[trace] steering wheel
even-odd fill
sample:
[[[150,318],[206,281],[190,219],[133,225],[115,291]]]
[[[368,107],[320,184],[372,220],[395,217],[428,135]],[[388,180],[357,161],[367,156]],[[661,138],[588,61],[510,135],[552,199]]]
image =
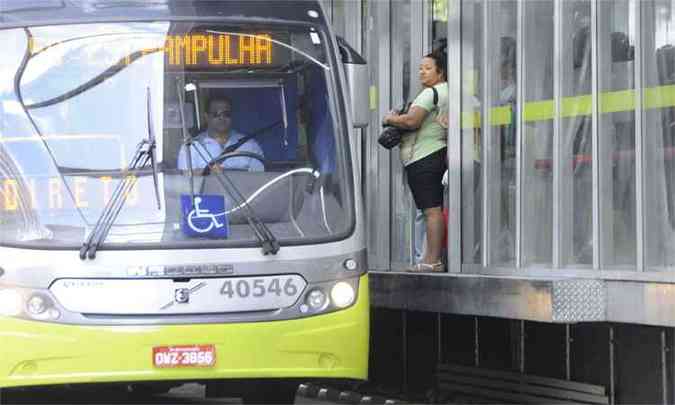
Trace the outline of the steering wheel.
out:
[[[211,171],[211,165],[216,164],[220,164],[226,160],[231,158],[240,157],[246,157],[255,159],[259,161],[263,166],[263,170],[265,170],[267,162],[265,158],[261,155],[257,153],[242,151],[235,152],[223,153],[218,156],[211,161],[209,165],[205,166],[203,170],[202,175],[203,176],[209,175]]]

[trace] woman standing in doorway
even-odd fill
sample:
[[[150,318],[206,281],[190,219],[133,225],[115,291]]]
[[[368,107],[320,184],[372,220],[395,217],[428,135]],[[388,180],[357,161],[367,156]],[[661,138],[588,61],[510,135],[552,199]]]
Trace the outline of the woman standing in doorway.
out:
[[[442,177],[447,168],[447,144],[446,131],[442,124],[443,115],[448,110],[447,55],[441,50],[437,50],[422,58],[419,71],[420,80],[424,88],[417,96],[406,114],[399,115],[393,111],[384,116],[383,123],[412,131],[403,136],[400,146],[400,155],[416,205],[424,213],[426,225],[426,248],[422,261],[408,270],[415,272],[444,272],[441,257],[445,223],[442,214],[443,194]]]

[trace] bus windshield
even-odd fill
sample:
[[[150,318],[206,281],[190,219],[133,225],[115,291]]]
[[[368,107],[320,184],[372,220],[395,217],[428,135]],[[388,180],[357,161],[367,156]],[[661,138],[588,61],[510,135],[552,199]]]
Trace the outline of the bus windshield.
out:
[[[124,200],[113,220],[103,246],[139,248],[206,246],[252,246],[259,243],[257,220],[282,244],[314,243],[344,238],[353,228],[354,218],[346,135],[334,80],[335,68],[324,31],[305,25],[182,22],[98,23],[34,27],[0,30],[1,41],[9,46],[0,62],[0,245],[78,249],[106,214],[105,206],[120,197]],[[151,136],[154,149],[153,164],[134,168],[134,157],[139,148],[147,147]]]

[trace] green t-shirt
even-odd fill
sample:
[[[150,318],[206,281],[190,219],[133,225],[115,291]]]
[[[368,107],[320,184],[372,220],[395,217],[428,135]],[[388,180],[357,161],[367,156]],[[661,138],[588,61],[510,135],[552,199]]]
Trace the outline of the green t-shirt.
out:
[[[447,137],[446,130],[435,120],[440,113],[447,113],[448,107],[448,88],[447,81],[434,86],[438,93],[438,102],[436,106],[434,104],[434,96],[432,88],[426,88],[421,91],[415,99],[411,107],[416,106],[421,108],[428,112],[428,113],[419,129],[403,136],[400,147],[400,156],[403,163],[406,166],[427,156],[447,146]]]

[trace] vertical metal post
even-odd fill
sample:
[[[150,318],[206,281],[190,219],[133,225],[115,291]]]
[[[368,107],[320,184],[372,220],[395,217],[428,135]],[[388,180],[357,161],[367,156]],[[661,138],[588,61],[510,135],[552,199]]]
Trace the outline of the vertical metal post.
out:
[[[462,68],[461,47],[461,0],[448,0],[448,26],[447,39],[448,75],[447,79],[449,92],[448,109],[449,118],[447,134],[448,188],[448,209],[449,225],[447,231],[448,272],[461,273],[461,252],[462,248],[460,219],[462,218],[461,208],[462,202],[462,148],[461,115],[462,90],[461,73]],[[469,155],[467,159],[473,159]]]
[[[422,87],[417,75],[413,74],[421,57],[430,51],[430,37],[432,16],[430,15],[428,1],[420,1],[406,0],[409,2],[410,18],[410,52],[409,56],[411,72],[408,84],[409,93],[402,96],[409,101],[420,91]],[[411,203],[409,211],[408,231],[410,235],[409,254],[411,258],[415,258],[415,246],[424,242],[416,240],[416,220],[417,210],[415,204]],[[414,29],[417,27],[424,27],[424,29]],[[392,27],[392,32],[397,28]],[[403,176],[405,174],[403,169]]]
[[[668,405],[667,372],[667,352],[668,350],[666,340],[666,330],[662,329],[660,334],[661,338],[661,363],[662,385],[662,405]]]
[[[598,44],[598,0],[591,0],[591,56],[592,78],[592,149],[593,155],[592,162],[592,195],[593,227],[592,231],[593,239],[593,269],[599,270],[600,266],[600,249],[605,247],[600,246],[600,159],[599,136],[599,96],[598,91],[599,87]]]
[[[614,329],[611,324],[609,327],[609,352],[610,374],[610,396],[609,401],[610,405],[615,405],[615,368],[614,359],[615,361],[614,354],[615,350],[614,343]]]
[[[675,401],[675,357],[671,354],[669,359],[670,371],[670,382],[669,386],[671,387],[671,402]],[[672,328],[667,328],[670,332],[668,339],[670,343],[669,350],[667,351],[672,352],[675,348],[675,330]]]
[[[492,146],[490,141],[493,129],[491,123],[491,108],[493,95],[491,74],[493,70],[493,61],[490,55],[490,37],[491,9],[494,2],[490,0],[484,0],[482,9],[483,13],[482,37],[482,69],[481,73],[483,88],[482,121],[481,126],[482,130],[481,165],[483,219],[482,224],[482,264],[484,268],[491,264],[491,258],[489,254],[491,250],[490,231],[492,224],[492,212],[489,200],[491,196],[489,184],[491,178],[488,174],[495,163],[490,159]]]
[[[439,311],[439,313],[437,313],[437,362],[438,364],[442,364],[444,359],[443,358],[443,344],[442,321],[442,315]]]
[[[637,271],[642,272],[645,268],[644,227],[645,227],[643,198],[645,194],[644,185],[644,143],[643,134],[647,132],[643,130],[643,87],[644,83],[643,66],[642,18],[641,5],[642,1],[632,0],[630,6],[633,11],[635,18],[635,49],[634,56],[635,77],[634,81],[635,93],[635,148],[636,192],[636,245]]]
[[[566,355],[565,360],[566,380],[571,380],[571,328],[570,324],[565,324],[565,349]]]
[[[432,1],[421,1],[422,8],[422,21],[420,21],[422,27],[425,27],[425,29],[421,30],[423,34],[422,43],[423,49],[426,50],[431,48],[432,28],[432,24],[427,23],[433,19]],[[412,3],[411,6],[418,1],[415,0],[411,0]],[[414,27],[414,22],[411,26]]]
[[[520,324],[520,333],[519,356],[519,370],[521,373],[525,373],[525,321],[521,319]]]
[[[524,93],[525,84],[523,80],[525,76],[524,65],[524,50],[523,46],[524,42],[524,10],[525,4],[523,0],[518,0],[517,5],[516,38],[516,120],[515,124],[516,128],[516,181],[515,222],[516,227],[515,232],[515,262],[516,268],[520,268],[522,263],[522,214],[522,174],[523,142],[523,115]]]
[[[408,362],[407,339],[407,310],[402,310],[402,361],[403,365],[402,376],[402,389],[403,393],[407,393],[408,389],[408,377],[407,373],[408,367]]]
[[[612,50],[611,46],[612,14],[616,7],[613,3],[605,0],[598,0],[596,18],[597,22],[595,30],[598,39],[593,53],[596,57],[597,76],[598,80],[593,88],[593,94],[597,93],[598,107],[598,114],[594,119],[598,133],[597,139],[597,150],[598,154],[593,156],[593,169],[597,168],[598,184],[593,188],[598,190],[598,243],[599,261],[596,269],[615,264],[616,256],[616,237],[615,202],[613,197],[616,187],[614,175],[612,154],[617,146],[615,136],[611,135],[612,125],[611,115],[603,111],[606,104],[601,96],[615,84],[610,78],[612,71]]]
[[[563,1],[554,1],[554,8],[554,109],[553,132],[553,225],[552,251],[553,267],[555,269],[562,267],[562,252],[561,245],[563,220],[561,207],[563,194],[561,176],[563,172],[562,164],[562,120],[561,116],[562,106],[562,29]]]
[[[474,318],[474,364],[477,368],[478,367],[480,366],[479,345],[479,319],[476,315]]]

